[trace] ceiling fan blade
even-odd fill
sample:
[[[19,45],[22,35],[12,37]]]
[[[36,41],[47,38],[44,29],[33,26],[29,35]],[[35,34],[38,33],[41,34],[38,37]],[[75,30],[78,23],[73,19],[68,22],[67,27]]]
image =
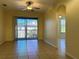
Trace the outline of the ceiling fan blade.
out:
[[[33,12],[36,11],[32,9],[31,11]]]
[[[2,4],[3,7],[7,7],[7,4]]]
[[[33,7],[36,9],[41,9],[38,7]]]

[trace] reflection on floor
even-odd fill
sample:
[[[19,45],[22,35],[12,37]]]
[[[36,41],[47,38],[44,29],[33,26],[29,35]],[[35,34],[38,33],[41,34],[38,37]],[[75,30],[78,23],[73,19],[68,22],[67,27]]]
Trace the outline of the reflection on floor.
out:
[[[60,58],[61,59],[62,59],[66,58],[65,54],[66,52],[65,48],[66,49],[65,43],[65,39],[58,39],[58,51]]]
[[[61,52],[59,53],[57,49],[49,45],[42,41],[32,40],[19,40],[15,42],[9,42],[4,44],[0,46],[0,59],[62,59],[60,56],[59,54],[61,54]],[[69,58],[64,56],[64,58],[63,59],[71,59]]]

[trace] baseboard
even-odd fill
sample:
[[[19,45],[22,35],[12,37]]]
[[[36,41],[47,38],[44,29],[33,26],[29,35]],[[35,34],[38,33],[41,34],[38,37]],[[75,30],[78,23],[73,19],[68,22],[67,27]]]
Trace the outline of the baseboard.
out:
[[[73,59],[78,59],[76,58],[69,53],[68,52],[65,54]]]
[[[45,42],[46,43],[58,49],[57,46],[56,46],[48,41],[44,40]],[[76,58],[69,53],[67,52],[66,51],[66,55],[73,59],[78,59]]]
[[[56,48],[58,47],[53,44],[45,40],[44,41],[44,42]]]

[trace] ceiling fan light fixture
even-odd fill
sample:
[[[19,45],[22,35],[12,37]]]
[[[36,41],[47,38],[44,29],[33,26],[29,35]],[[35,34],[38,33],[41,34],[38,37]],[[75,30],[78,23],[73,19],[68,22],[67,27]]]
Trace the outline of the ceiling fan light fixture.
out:
[[[29,7],[28,5],[27,10],[32,10],[33,9],[30,5]]]

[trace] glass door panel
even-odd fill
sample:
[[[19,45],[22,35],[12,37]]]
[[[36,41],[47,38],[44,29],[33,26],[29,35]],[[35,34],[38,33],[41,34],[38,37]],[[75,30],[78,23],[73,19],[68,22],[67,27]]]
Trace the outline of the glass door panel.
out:
[[[16,32],[17,36],[15,37],[20,38],[25,38],[26,32],[26,19],[17,19],[17,23]]]
[[[37,29],[38,31],[37,27],[38,25],[37,24],[37,20],[32,19],[28,19],[27,22],[27,38],[37,38]]]

